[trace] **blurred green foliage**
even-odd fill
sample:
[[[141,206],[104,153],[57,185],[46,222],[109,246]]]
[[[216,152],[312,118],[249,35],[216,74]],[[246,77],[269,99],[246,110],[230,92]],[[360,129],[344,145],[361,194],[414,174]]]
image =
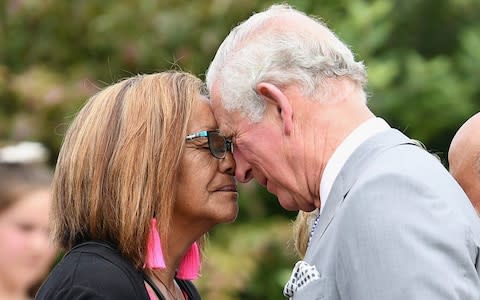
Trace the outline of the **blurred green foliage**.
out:
[[[114,0],[0,0],[0,141],[35,140],[43,142],[50,149],[53,166],[66,127],[86,99],[103,87],[133,74],[154,72],[174,68],[192,72],[202,77],[218,46],[231,28],[256,11],[261,11],[275,1],[258,1],[206,0],[202,1]],[[480,109],[480,18],[480,0],[292,0],[287,2],[299,9],[322,18],[354,51],[368,66],[370,105],[374,112],[386,119],[390,124],[422,142],[446,162],[445,156],[454,133],[465,120]],[[240,202],[241,211],[236,224],[220,226],[211,233],[203,275],[198,284],[205,299],[281,299],[282,288],[296,259],[290,244],[290,221],[294,215],[283,211],[273,196],[253,184],[243,186]]]

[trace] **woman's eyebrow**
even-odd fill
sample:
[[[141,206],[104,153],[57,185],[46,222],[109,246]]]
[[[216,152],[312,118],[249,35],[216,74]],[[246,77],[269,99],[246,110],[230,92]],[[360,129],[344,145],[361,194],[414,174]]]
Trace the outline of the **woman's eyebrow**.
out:
[[[197,129],[192,130],[192,132],[207,131],[213,131],[218,130],[218,127],[210,125],[203,125],[205,126],[201,126],[197,127]]]

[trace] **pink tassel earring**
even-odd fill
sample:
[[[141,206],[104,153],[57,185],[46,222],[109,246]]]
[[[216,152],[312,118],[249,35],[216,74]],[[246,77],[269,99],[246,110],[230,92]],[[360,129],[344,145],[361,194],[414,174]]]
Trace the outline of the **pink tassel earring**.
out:
[[[160,238],[157,228],[157,221],[155,217],[151,219],[147,248],[147,252],[145,260],[144,268],[152,269],[157,268],[163,269],[167,267],[166,266],[161,245]]]
[[[177,278],[187,280],[194,280],[198,278],[201,265],[200,258],[200,254],[197,242],[194,242],[187,252],[180,264],[176,276]]]

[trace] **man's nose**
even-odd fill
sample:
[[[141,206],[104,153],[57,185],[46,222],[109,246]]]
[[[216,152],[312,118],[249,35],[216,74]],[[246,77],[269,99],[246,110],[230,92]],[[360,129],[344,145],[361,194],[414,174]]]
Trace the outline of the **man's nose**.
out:
[[[250,165],[245,159],[239,150],[233,152],[233,156],[235,160],[236,165],[235,174],[236,178],[239,182],[246,183],[250,181],[253,177],[252,173],[252,169]]]

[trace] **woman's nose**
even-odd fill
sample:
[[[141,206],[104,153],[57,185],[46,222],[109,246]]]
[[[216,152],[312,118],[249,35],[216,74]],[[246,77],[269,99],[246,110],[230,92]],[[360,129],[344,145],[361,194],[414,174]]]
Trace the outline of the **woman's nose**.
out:
[[[234,176],[235,174],[236,167],[236,163],[233,157],[233,156],[232,152],[228,151],[227,152],[225,158],[221,159],[220,164],[220,171],[229,175]]]

